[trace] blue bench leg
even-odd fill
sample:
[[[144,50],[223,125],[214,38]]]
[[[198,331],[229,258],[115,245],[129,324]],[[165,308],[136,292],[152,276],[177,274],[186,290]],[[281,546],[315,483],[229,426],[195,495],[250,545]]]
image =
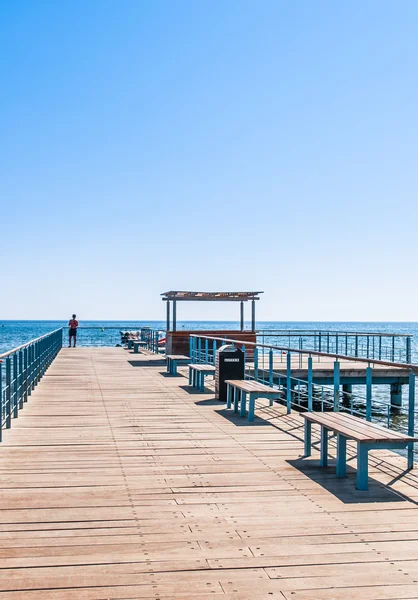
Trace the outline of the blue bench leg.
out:
[[[168,357],[167,359],[167,372],[170,373],[171,371],[171,361]]]
[[[203,393],[204,391],[204,379],[205,375],[204,373],[200,373],[200,389]]]
[[[189,385],[192,385],[192,374],[193,372],[191,367],[189,367]]]
[[[358,443],[357,446],[357,489],[363,491],[368,490],[368,448],[366,444],[362,443]]]
[[[234,413],[238,413],[239,399],[239,390],[235,388],[233,388],[234,400],[233,398],[234,406]]]
[[[337,459],[336,472],[337,478],[341,478],[346,477],[346,437],[338,433],[337,436]]]
[[[177,361],[173,360],[171,362],[171,372],[173,375],[177,375]]]
[[[241,417],[245,417],[246,415],[246,406],[247,394],[241,391],[240,411],[240,415]]]
[[[249,405],[248,420],[249,422],[253,422],[255,417],[255,400],[256,398],[254,394],[250,394],[249,397]]]
[[[227,385],[227,409],[230,409],[231,407],[231,398],[232,392],[231,387],[228,383]]]
[[[311,456],[311,437],[312,423],[306,419],[305,421],[304,440],[304,456],[307,457]]]
[[[328,464],[328,429],[322,426],[321,429],[321,444],[320,465],[325,468]]]
[[[414,445],[415,444],[411,443],[409,445],[408,443],[407,458],[408,466],[408,470],[412,470],[414,467]]]

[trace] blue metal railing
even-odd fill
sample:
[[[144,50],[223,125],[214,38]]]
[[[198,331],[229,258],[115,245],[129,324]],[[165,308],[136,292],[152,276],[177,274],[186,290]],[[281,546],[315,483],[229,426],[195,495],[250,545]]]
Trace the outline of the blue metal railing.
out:
[[[289,329],[266,329],[257,331],[257,341],[262,344],[269,343],[276,346],[329,353],[341,354],[348,356],[405,363],[410,364],[412,360],[412,335],[406,334],[375,332],[366,332],[335,330]]]
[[[408,371],[408,408],[396,407],[397,422],[403,420],[398,418],[401,414],[405,423],[396,422],[396,429],[414,437],[415,424],[418,419],[418,413],[415,409],[415,374],[418,370],[418,365],[379,360],[371,360],[339,354],[314,351],[247,342],[243,345],[239,340],[192,335],[190,345],[190,355],[194,363],[213,363],[217,345],[228,343],[239,347],[245,352],[245,377],[262,382],[282,392],[282,400],[289,414],[293,406],[299,410],[319,410],[346,411],[371,421],[376,416],[381,424],[391,427],[392,404],[373,398],[373,372],[372,365],[383,365]],[[340,360],[364,363],[366,395],[354,394],[350,392],[341,391],[340,380]],[[314,375],[313,362],[314,358],[319,362],[325,362],[325,359],[333,359],[333,386],[314,383]],[[291,371],[303,369],[307,371],[307,379],[295,378]],[[248,358],[251,347],[251,363]],[[414,451],[412,447],[411,456]],[[296,360],[291,360],[296,356]]]
[[[2,441],[2,429],[11,427],[12,419],[18,418],[18,413],[24,406],[32,392],[62,347],[63,330],[61,328],[50,333],[40,337],[0,355],[0,441]]]
[[[166,333],[165,330],[150,328],[152,327],[145,327],[141,329],[140,336],[141,341],[146,342],[146,349],[157,354],[165,352],[165,346],[164,341]]]

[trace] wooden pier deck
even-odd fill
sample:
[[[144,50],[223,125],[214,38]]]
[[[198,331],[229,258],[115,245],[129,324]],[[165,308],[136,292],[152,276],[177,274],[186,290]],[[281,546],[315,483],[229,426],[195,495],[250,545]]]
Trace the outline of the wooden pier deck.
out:
[[[406,368],[392,366],[372,363],[373,371],[373,384],[389,384],[394,383],[407,384],[409,376],[410,370]],[[363,361],[340,359],[340,377],[341,383],[356,384],[366,384],[366,369],[368,363]],[[330,357],[319,357],[313,356],[313,379],[315,383],[320,384],[328,385],[333,383],[334,373],[334,360]],[[291,359],[292,371],[292,377],[305,381],[308,379],[308,355],[301,356],[294,354]],[[286,375],[286,357],[284,353],[281,360],[274,356],[273,369],[275,374]],[[268,355],[264,355],[259,361],[259,371],[264,370],[267,372],[269,368]],[[254,363],[248,362],[248,366],[253,367]]]
[[[184,377],[168,377],[162,361],[154,356],[134,354],[120,348],[98,349],[63,349],[0,445],[0,600],[103,600],[108,599],[197,600],[331,600],[336,599],[381,600],[418,598],[418,472],[404,473],[406,460],[388,451],[372,453],[370,492],[356,492],[354,469],[345,480],[335,480],[333,467],[319,469],[317,452],[310,460],[303,460],[302,419],[296,414],[284,415],[280,406],[259,409],[254,424],[225,410],[209,393],[191,392]]]

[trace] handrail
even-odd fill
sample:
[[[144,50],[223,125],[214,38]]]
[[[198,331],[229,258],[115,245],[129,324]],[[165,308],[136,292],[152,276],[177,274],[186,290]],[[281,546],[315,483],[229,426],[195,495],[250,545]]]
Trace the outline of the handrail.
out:
[[[319,333],[327,335],[329,333],[341,335],[342,336],[347,335],[370,336],[395,337],[413,337],[413,334],[389,333],[383,332],[345,331],[347,330],[328,329],[324,330],[320,329],[257,329],[257,333],[262,333],[265,335],[277,333],[282,333],[293,336],[303,333],[305,337],[317,335]]]
[[[24,405],[62,347],[63,330],[60,328],[32,340],[0,355],[0,443],[2,439],[2,431],[4,425],[9,430],[13,420],[18,418],[20,409],[24,409]]]
[[[63,327],[57,329],[47,333],[37,338],[33,339],[26,343],[12,349],[11,350],[4,353],[0,354],[0,360],[9,356],[14,353],[26,348],[31,345],[42,340],[51,335],[63,330]]]
[[[228,339],[223,337],[214,337],[205,335],[191,334],[190,337],[219,341],[243,345],[273,349],[294,353],[311,355],[341,359],[354,362],[360,362],[368,364],[378,364],[397,368],[408,369],[408,368],[418,373],[418,365],[409,363],[400,363],[368,358],[354,357],[340,354],[326,353],[308,349],[301,349],[257,343],[248,341]]]

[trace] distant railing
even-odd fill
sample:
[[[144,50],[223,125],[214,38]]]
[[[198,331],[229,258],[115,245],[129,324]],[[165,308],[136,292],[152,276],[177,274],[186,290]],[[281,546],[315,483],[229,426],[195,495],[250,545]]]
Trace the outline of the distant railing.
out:
[[[0,355],[0,441],[2,441],[2,429],[11,427],[12,419],[18,418],[18,413],[24,406],[32,392],[62,347],[62,329],[60,328]]]
[[[376,332],[343,331],[335,330],[287,329],[267,329],[257,331],[257,339],[261,344],[270,343],[276,346],[329,353],[341,354],[348,356],[397,362],[412,363],[412,335],[404,334]]]
[[[247,359],[245,363],[245,378],[262,382],[282,392],[282,401],[287,408],[287,413],[291,413],[291,408],[310,411],[317,410],[346,411],[371,421],[375,415],[387,427],[391,427],[391,413],[392,405],[372,397],[373,373],[372,365],[379,365],[402,369],[403,374],[407,370],[408,388],[408,408],[396,407],[396,430],[404,431],[414,437],[415,422],[418,418],[418,413],[415,409],[415,373],[418,373],[418,365],[408,364],[375,359],[366,359],[338,354],[248,342],[218,337],[190,335],[190,355],[192,362],[213,364],[216,353],[220,346],[226,344],[234,345],[242,349]],[[365,394],[361,395],[348,392],[341,392],[340,365],[341,360],[364,364]],[[333,386],[314,383],[314,360],[325,363],[333,358],[332,372]],[[292,373],[296,369],[306,372],[306,378],[295,377]],[[414,450],[412,444],[408,451],[408,461],[411,463]],[[404,416],[405,425],[399,417]]]
[[[149,327],[145,327],[140,330],[141,341],[146,342],[145,348],[150,351],[158,354],[165,352],[165,341],[166,331],[161,329],[156,329]]]

